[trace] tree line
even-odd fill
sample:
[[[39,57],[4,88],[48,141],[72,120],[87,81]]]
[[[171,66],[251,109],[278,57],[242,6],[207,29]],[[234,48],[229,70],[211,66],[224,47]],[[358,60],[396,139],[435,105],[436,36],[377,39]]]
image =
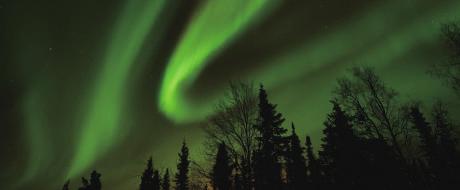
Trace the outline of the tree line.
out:
[[[323,136],[318,150],[314,150],[310,136],[298,137],[294,123],[290,123],[290,129],[285,128],[285,117],[278,112],[276,104],[272,103],[263,85],[256,90],[252,84],[244,83],[231,83],[227,94],[216,107],[215,112],[208,120],[208,124],[203,128],[207,137],[205,141],[207,163],[199,164],[191,162],[185,140],[180,151],[176,172],[171,184],[169,170],[162,172],[153,168],[152,157],[147,161],[147,165],[140,178],[139,190],[168,190],[173,188],[178,190],[201,189],[232,190],[289,190],[316,189],[320,190],[339,189],[449,189],[460,188],[460,152],[458,148],[458,132],[445,104],[439,101],[430,106],[416,100],[403,102],[395,90],[390,87],[369,67],[355,67],[349,70],[349,75],[338,80],[330,101],[331,109],[323,125]],[[444,26],[442,30],[445,41],[450,52],[450,59],[445,63],[435,63],[431,73],[443,80],[460,96],[460,25],[453,23]],[[100,190],[102,186],[99,173],[93,170],[89,181],[82,177],[82,187],[78,190]],[[191,170],[196,170],[203,182],[197,185],[190,177]],[[68,190],[69,182],[62,189]]]

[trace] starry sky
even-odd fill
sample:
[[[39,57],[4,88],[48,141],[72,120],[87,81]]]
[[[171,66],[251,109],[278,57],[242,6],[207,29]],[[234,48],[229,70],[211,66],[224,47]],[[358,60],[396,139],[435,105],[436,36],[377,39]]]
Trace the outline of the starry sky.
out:
[[[441,24],[460,20],[460,2],[456,0],[381,0],[315,0],[293,1],[271,0],[128,0],[81,0],[77,1],[57,0],[0,0],[0,169],[0,189],[57,189],[67,179],[71,179],[71,186],[76,187],[81,176],[86,175],[93,169],[100,170],[105,189],[118,189],[136,188],[146,159],[152,154],[156,168],[174,168],[181,142],[185,138],[190,147],[192,160],[202,159],[203,126],[217,101],[222,98],[229,81],[238,80],[262,83],[266,86],[270,99],[284,115],[288,123],[294,122],[300,135],[310,134],[317,145],[321,137],[322,122],[331,106],[328,102],[337,79],[345,74],[348,68],[359,64],[374,67],[383,80],[398,91],[402,100],[419,100],[429,103],[441,98],[452,105],[455,97],[443,83],[427,74],[431,64],[446,60],[440,32]]]

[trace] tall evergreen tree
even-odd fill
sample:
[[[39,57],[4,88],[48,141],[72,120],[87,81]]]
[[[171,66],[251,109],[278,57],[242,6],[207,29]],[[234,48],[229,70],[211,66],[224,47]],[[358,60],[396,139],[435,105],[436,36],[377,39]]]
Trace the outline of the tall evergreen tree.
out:
[[[231,185],[231,179],[232,169],[230,163],[230,158],[227,151],[226,145],[222,142],[219,146],[215,162],[212,173],[212,180],[214,188],[214,189],[219,190],[229,190]]]
[[[88,181],[86,178],[82,177],[82,187],[79,188],[79,190],[101,190],[102,187],[100,179],[101,175],[101,174],[94,170],[91,174],[90,176],[90,180]]]
[[[147,167],[144,171],[141,177],[140,190],[152,190],[153,188],[153,176],[154,172],[153,165],[152,157],[150,157],[147,162]]]
[[[69,186],[70,182],[69,180],[67,181],[66,182],[63,187],[62,190],[69,190]]]
[[[418,138],[420,141],[419,146],[422,151],[424,155],[423,158],[418,158],[421,162],[426,161],[428,168],[423,170],[419,170],[419,172],[412,172],[410,176],[415,185],[423,184],[428,190],[428,188],[432,189],[434,187],[432,185],[435,180],[433,176],[433,171],[429,171],[433,168],[432,167],[437,161],[436,139],[433,133],[433,130],[429,123],[426,120],[423,114],[422,114],[418,105],[415,105],[410,108],[409,116],[410,114],[410,120],[418,134]],[[410,171],[413,171],[419,168],[422,168],[422,164],[418,163],[419,167],[412,166]]]
[[[322,178],[321,170],[321,166],[319,161],[316,157],[314,153],[313,148],[310,137],[306,135],[306,141],[305,141],[307,149],[306,151],[307,153],[307,163],[308,161],[307,170],[308,178],[307,182],[309,187],[313,189],[321,189],[323,181]]]
[[[90,177],[90,190],[101,190],[102,186],[100,179],[101,175],[101,174],[94,170],[91,174]]]
[[[260,133],[259,144],[259,150],[256,151],[255,156],[255,165],[254,169],[255,181],[255,189],[281,189],[282,185],[281,172],[281,166],[280,159],[285,147],[285,139],[282,135],[286,133],[286,129],[282,128],[281,124],[285,121],[281,114],[276,111],[276,105],[271,104],[268,100],[267,93],[261,84],[259,91],[259,124],[256,126]]]
[[[447,111],[442,104],[438,103],[433,110],[433,115],[437,140],[439,146],[440,154],[443,154],[444,160],[448,162],[452,162],[457,159],[458,153],[456,140],[454,136],[454,132],[452,128],[452,124],[449,120]]]
[[[303,154],[304,151],[300,143],[299,137],[296,134],[294,125],[292,122],[292,132],[289,138],[289,148],[288,152],[286,156],[287,164],[287,177],[288,187],[291,189],[305,189],[307,180],[307,173],[306,160]]]
[[[424,116],[420,111],[420,110],[418,106],[413,106],[410,110],[410,115],[411,121],[419,135],[419,138],[421,142],[420,146],[424,153],[429,165],[432,165],[435,160],[436,152],[436,145],[435,138],[433,134],[432,129],[428,122],[426,120]]]
[[[153,190],[160,190],[161,182],[161,180],[160,175],[158,170],[154,170],[154,173],[152,179],[152,184]]]
[[[442,189],[448,189],[452,186],[460,186],[460,156],[457,147],[456,140],[454,136],[451,122],[449,120],[447,111],[442,104],[438,103],[433,110],[433,116],[435,128],[437,139],[437,153],[438,153],[436,162],[433,163],[432,167],[437,177],[437,188]]]
[[[188,190],[189,188],[189,176],[188,178],[190,160],[189,159],[189,151],[185,141],[184,141],[182,145],[181,151],[179,154],[179,162],[177,166],[177,171],[178,171],[175,176],[176,190]]]
[[[351,119],[341,108],[337,102],[332,101],[333,105],[332,113],[329,114],[324,124],[325,128],[323,131],[324,135],[322,149],[320,152],[320,158],[323,168],[325,174],[333,188],[343,187],[344,188],[356,188],[356,183],[358,183],[358,170],[361,163],[357,163],[359,160],[358,144],[357,146],[358,139],[354,134],[352,128]]]
[[[88,180],[84,177],[82,177],[82,186],[78,189],[81,190],[90,190],[90,184]]]
[[[161,187],[162,185],[162,190],[170,190],[170,182],[169,169],[166,169],[166,171],[163,177]]]

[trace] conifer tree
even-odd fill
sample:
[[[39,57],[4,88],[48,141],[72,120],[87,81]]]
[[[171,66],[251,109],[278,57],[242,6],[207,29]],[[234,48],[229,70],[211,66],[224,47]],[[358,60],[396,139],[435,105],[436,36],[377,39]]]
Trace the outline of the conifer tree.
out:
[[[188,178],[190,160],[189,159],[189,151],[187,146],[186,145],[185,140],[182,145],[181,151],[179,154],[179,162],[177,166],[177,171],[178,171],[175,176],[176,190],[188,190],[189,188],[189,176]]]
[[[152,189],[155,190],[160,190],[161,182],[160,175],[158,170],[154,170],[154,173],[152,179]]]
[[[232,169],[230,163],[230,159],[227,150],[226,145],[222,142],[219,146],[215,162],[212,173],[212,178],[214,189],[219,190],[226,190],[230,189],[231,183],[231,177]]]
[[[305,189],[307,180],[307,173],[306,160],[303,154],[305,152],[301,146],[299,138],[296,133],[293,122],[291,125],[292,129],[292,133],[289,137],[289,149],[287,155],[287,177],[288,185],[290,189]]]
[[[152,157],[150,157],[147,162],[147,167],[144,171],[141,177],[140,190],[152,190],[153,188],[153,176],[154,172],[153,165]]]
[[[305,141],[307,149],[306,148],[307,156],[307,177],[308,175],[307,185],[313,189],[320,189],[322,185],[322,181],[321,166],[319,161],[316,157],[314,153],[313,148],[310,137],[306,135],[306,141]]]
[[[70,182],[69,180],[67,181],[66,182],[63,187],[62,190],[69,190],[69,186]]]
[[[79,190],[90,190],[90,185],[88,180],[84,177],[82,177],[82,187],[79,188]]]
[[[425,156],[427,159],[429,165],[433,165],[434,160],[435,162],[436,150],[436,145],[435,138],[433,134],[432,129],[428,122],[426,120],[424,116],[420,111],[419,107],[417,106],[413,106],[410,110],[410,114],[411,122],[413,123],[416,130],[418,132],[419,138],[421,142],[421,148],[424,152]]]
[[[333,105],[332,113],[329,114],[324,124],[326,129],[322,130],[324,134],[322,148],[320,152],[320,157],[321,163],[325,176],[329,181],[333,188],[343,187],[346,188],[356,188],[356,183],[358,183],[359,167],[360,163],[360,153],[357,151],[358,147],[358,138],[354,135],[350,118],[341,108],[337,102],[332,101]],[[344,185],[350,185],[348,187]]]
[[[419,147],[423,152],[423,158],[417,158],[420,160],[425,160],[428,166],[428,169],[422,171],[411,175],[412,177],[412,181],[415,181],[417,183],[421,183],[422,178],[425,184],[427,184],[423,186],[431,186],[435,180],[433,176],[433,171],[431,170],[434,165],[437,161],[438,156],[436,148],[436,138],[433,133],[432,127],[430,125],[426,120],[423,114],[422,114],[418,105],[415,105],[410,108],[409,116],[412,123],[418,135],[418,139],[420,139]],[[415,166],[411,168],[416,168]]]
[[[460,156],[457,147],[456,140],[454,136],[451,122],[449,120],[447,111],[441,103],[438,103],[433,110],[433,116],[435,128],[437,139],[437,159],[431,167],[434,171],[437,178],[437,188],[442,189],[448,189],[453,186],[460,186]]]
[[[254,166],[255,186],[256,189],[281,189],[282,184],[281,175],[281,167],[280,158],[283,153],[285,145],[285,139],[282,135],[286,133],[286,129],[282,128],[281,124],[285,121],[281,114],[276,111],[276,105],[271,104],[268,100],[267,93],[261,84],[259,91],[259,124],[256,126],[260,133],[259,144],[259,149],[255,153],[255,168]]]
[[[90,189],[88,190],[101,190],[102,186],[100,179],[101,175],[101,174],[94,170],[91,174],[90,179]]]
[[[90,176],[90,180],[88,181],[86,178],[82,177],[82,187],[79,188],[79,190],[101,190],[102,187],[100,179],[101,175],[101,174],[94,170],[91,174]]]
[[[166,171],[163,177],[161,187],[162,185],[162,190],[170,190],[170,182],[169,169],[166,169]]]

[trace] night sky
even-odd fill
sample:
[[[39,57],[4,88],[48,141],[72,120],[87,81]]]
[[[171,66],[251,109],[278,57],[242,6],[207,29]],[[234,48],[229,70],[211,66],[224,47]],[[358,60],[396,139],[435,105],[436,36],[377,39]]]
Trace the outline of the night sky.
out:
[[[286,118],[286,127],[292,121],[296,124],[298,133],[302,136],[310,134],[317,147],[321,137],[322,123],[331,107],[329,103],[337,79],[345,74],[348,68],[357,65],[372,66],[388,85],[399,91],[403,100],[417,99],[429,103],[441,98],[452,105],[455,97],[443,83],[427,73],[431,65],[446,60],[440,32],[441,24],[460,20],[460,0],[387,0],[383,1],[355,0],[314,0],[292,1],[270,0],[97,0],[68,1],[64,0],[0,0],[0,189],[57,189],[70,177],[72,187],[79,185],[81,176],[87,176],[92,168],[101,171],[104,189],[122,190],[136,188],[146,159],[152,154],[155,166],[161,169],[174,168],[183,138],[190,146],[192,159],[198,161],[202,158],[203,126],[217,101],[222,98],[230,80],[252,81],[256,85],[263,83],[267,89],[270,100],[278,105],[278,109]]]

